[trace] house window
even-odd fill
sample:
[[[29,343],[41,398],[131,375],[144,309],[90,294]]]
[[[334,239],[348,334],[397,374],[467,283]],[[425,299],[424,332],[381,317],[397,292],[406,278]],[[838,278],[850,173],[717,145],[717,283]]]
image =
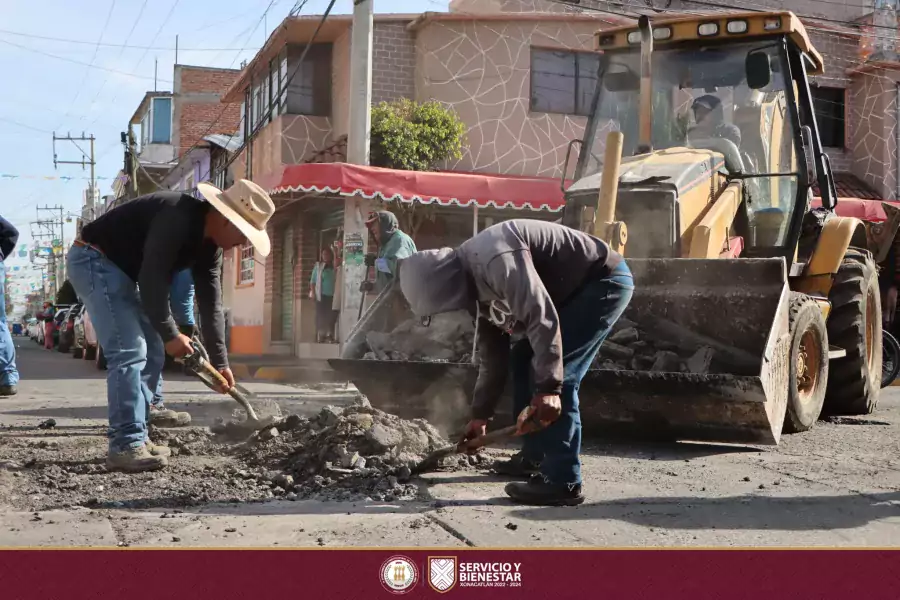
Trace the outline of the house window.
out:
[[[238,271],[238,285],[252,284],[254,282],[255,262],[253,245],[247,242],[239,248],[240,256]]]
[[[845,92],[844,88],[811,87],[812,100],[820,135],[821,142],[824,147],[835,148],[844,148],[845,144]]]
[[[286,112],[290,114],[316,116],[329,116],[331,112],[332,62],[332,44],[312,44],[302,64],[299,60],[306,44],[288,45],[287,56],[287,78],[290,79],[286,90],[281,91],[286,94]]]
[[[597,82],[599,66],[599,54],[592,52],[579,52],[533,48],[531,52],[531,112],[558,113],[588,116]]]
[[[172,110],[172,98],[153,98],[151,108],[151,121],[150,126],[151,132],[150,139],[150,143],[169,144],[171,140]]]

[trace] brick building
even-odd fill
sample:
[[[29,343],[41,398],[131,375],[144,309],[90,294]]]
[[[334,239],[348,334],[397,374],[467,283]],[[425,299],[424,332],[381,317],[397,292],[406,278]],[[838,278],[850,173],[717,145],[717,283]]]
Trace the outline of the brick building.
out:
[[[222,94],[235,82],[241,70],[202,67],[176,64],[173,71],[173,91],[147,92],[131,118],[126,135],[130,141],[131,151],[125,153],[130,172],[120,174],[115,191],[118,198],[128,199],[160,189],[193,190],[198,182],[214,179],[220,185],[225,184],[225,172],[211,173],[212,157],[221,152],[233,151],[239,145],[241,116],[240,104],[221,103]],[[216,134],[224,134],[226,138],[221,140]]]

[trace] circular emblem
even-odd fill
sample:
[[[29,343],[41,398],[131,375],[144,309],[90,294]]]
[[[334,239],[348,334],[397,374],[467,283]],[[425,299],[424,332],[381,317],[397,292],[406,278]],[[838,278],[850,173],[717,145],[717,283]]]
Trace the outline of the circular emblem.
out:
[[[412,560],[404,556],[397,555],[389,558],[383,563],[380,572],[380,576],[382,584],[388,591],[397,594],[404,594],[411,590],[415,585],[418,579],[418,572],[416,567]]]

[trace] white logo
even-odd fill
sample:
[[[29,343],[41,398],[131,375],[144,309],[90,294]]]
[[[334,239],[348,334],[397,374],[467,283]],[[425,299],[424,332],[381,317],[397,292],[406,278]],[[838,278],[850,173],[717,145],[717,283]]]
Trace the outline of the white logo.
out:
[[[444,557],[429,557],[428,567],[429,581],[429,585],[436,591],[443,594],[453,588],[456,583],[456,557]]]
[[[396,594],[404,594],[411,590],[415,585],[418,579],[418,574],[417,569],[413,561],[406,557],[398,555],[391,557],[384,562],[381,568],[380,575],[382,583],[387,590]]]

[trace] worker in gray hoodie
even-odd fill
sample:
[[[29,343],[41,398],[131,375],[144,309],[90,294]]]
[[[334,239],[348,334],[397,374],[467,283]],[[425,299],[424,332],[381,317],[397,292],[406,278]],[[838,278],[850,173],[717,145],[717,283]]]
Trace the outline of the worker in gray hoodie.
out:
[[[483,435],[493,415],[511,367],[513,378],[515,412],[518,416],[529,404],[544,428],[524,435],[522,450],[510,460],[494,466],[496,471],[529,480],[507,484],[506,493],[517,502],[542,505],[575,505],[583,502],[580,458],[581,434],[578,389],[601,345],[629,303],[634,289],[633,278],[623,258],[598,238],[558,224],[532,220],[510,220],[487,228],[457,248],[421,251],[399,262],[399,284],[413,312],[420,317],[467,309],[478,321],[478,351],[480,366],[466,438]],[[521,340],[511,345],[511,335],[524,334]],[[529,431],[525,422],[520,419],[520,430]]]

